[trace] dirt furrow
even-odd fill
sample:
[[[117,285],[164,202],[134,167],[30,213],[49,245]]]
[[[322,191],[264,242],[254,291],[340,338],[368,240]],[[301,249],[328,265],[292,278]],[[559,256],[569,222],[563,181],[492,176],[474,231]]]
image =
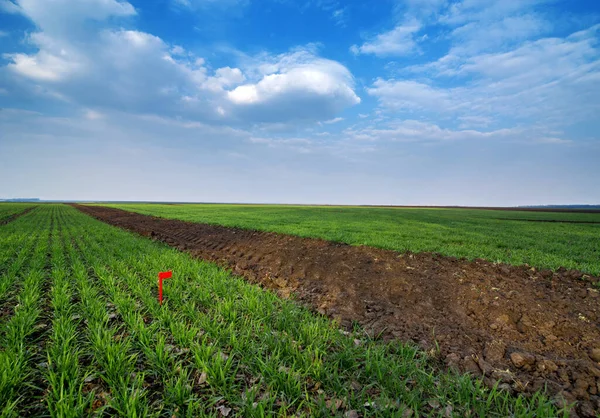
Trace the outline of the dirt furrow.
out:
[[[203,259],[218,263],[250,281],[274,290],[286,298],[292,294],[303,303],[349,327],[356,321],[373,335],[415,342],[439,357],[447,365],[482,377],[488,385],[500,381],[502,388],[514,392],[531,392],[547,386],[549,392],[571,402],[577,401],[579,416],[594,416],[600,409],[600,308],[599,279],[576,271],[541,271],[525,266],[517,267],[480,260],[470,261],[426,253],[415,254],[352,246],[320,240],[157,218],[105,207],[75,206],[81,211],[108,223],[169,244]]]

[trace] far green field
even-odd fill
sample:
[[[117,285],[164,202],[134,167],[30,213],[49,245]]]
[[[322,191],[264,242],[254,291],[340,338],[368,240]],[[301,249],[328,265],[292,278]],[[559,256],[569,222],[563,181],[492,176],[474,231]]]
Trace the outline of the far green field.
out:
[[[288,206],[266,205],[178,204],[111,204],[105,205],[145,214],[188,221],[276,232],[343,242],[355,245],[366,245],[400,251],[422,252],[427,251],[471,259],[480,258],[517,265],[526,264],[539,268],[557,269],[561,266],[600,276],[600,214],[451,209]],[[541,220],[552,220],[561,222],[536,222]],[[590,222],[597,223],[571,223],[567,221]]]

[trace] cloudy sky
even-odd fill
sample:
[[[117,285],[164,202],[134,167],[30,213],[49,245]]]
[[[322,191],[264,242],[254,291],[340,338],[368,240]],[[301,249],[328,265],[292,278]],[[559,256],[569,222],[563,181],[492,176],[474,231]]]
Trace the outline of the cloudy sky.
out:
[[[588,0],[259,0],[0,0],[0,196],[69,199],[374,204],[503,205],[600,202],[600,2]]]

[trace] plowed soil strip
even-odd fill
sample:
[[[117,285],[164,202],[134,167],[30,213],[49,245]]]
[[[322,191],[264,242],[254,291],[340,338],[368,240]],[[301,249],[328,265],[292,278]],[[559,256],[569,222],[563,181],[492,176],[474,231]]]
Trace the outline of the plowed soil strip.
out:
[[[21,216],[25,215],[37,207],[38,206],[36,206],[25,209],[24,211],[14,214],[11,215],[3,219],[0,219],[0,226],[3,225],[7,224],[15,220]]]
[[[524,266],[518,267],[478,260],[472,262],[428,253],[406,254],[366,247],[357,247],[320,240],[157,218],[105,207],[76,206],[79,210],[107,223],[162,241],[196,256],[222,265],[251,281],[272,289],[286,297],[293,293],[300,301],[322,313],[338,319],[344,327],[358,321],[368,333],[384,337],[416,342],[426,349],[439,348],[434,350],[448,366],[483,376],[488,385],[500,381],[504,389],[528,393],[546,386],[551,394],[561,394],[569,402],[577,400],[580,416],[591,416],[600,409],[600,307],[599,279],[574,271],[540,271]]]

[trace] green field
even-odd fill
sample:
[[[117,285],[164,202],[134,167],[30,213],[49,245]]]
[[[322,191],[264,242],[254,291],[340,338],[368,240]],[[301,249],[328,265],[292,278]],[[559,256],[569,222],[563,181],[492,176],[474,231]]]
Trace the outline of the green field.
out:
[[[34,204],[24,203],[0,202],[0,225],[5,220],[12,216],[21,212],[31,207],[35,206]]]
[[[131,417],[236,416],[341,416],[353,410],[362,416],[549,417],[559,414],[543,395],[527,399],[489,390],[470,378],[439,371],[435,357],[398,342],[385,343],[371,340],[358,330],[346,335],[327,319],[232,276],[224,270],[169,247],[107,225],[64,205],[43,205],[0,228],[0,417],[34,416],[75,417],[94,415]],[[156,299],[156,273],[172,268],[174,277],[165,284],[165,305],[159,305]]]
[[[173,205],[157,204],[115,204],[106,205],[140,213],[189,221],[284,233],[348,243],[355,245],[366,245],[399,251],[436,252],[449,256],[464,257],[469,259],[480,258],[517,265],[528,264],[534,267],[556,269],[562,266],[600,276],[600,214],[453,209],[333,207],[250,205],[190,204]],[[562,222],[529,222],[525,220],[553,220]],[[593,222],[598,223],[570,223],[564,221]]]

